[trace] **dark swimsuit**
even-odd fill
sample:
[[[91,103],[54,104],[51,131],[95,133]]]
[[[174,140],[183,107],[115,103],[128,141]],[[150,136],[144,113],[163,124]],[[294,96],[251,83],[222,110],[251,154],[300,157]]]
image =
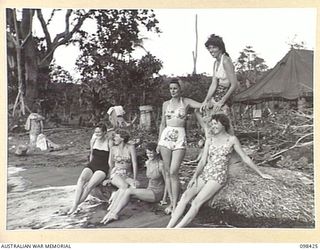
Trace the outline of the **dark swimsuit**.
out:
[[[102,171],[107,175],[109,171],[108,159],[109,157],[109,151],[101,150],[97,149],[93,149],[92,154],[92,159],[87,166],[90,169],[94,172],[98,171],[98,170]]]

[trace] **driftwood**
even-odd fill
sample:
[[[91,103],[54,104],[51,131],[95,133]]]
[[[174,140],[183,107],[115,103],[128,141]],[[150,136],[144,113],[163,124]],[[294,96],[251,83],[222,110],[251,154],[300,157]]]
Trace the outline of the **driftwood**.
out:
[[[263,171],[273,176],[275,180],[265,180],[246,167],[238,164],[230,167],[230,176],[227,184],[211,201],[210,206],[221,210],[230,211],[248,218],[262,218],[283,221],[299,222],[310,226],[314,225],[315,220],[314,209],[314,195],[313,178],[310,176],[301,172],[275,168],[263,168]]]

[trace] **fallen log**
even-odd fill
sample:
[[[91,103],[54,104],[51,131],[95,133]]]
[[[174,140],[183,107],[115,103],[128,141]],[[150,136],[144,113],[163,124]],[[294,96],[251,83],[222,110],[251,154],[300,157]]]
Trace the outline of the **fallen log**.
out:
[[[296,171],[274,168],[263,168],[263,171],[273,176],[275,180],[265,180],[241,164],[230,166],[230,172],[227,185],[221,189],[219,193],[209,202],[209,206],[219,210],[232,212],[248,218],[262,218],[281,221],[289,221],[297,223],[302,223],[310,225],[310,227],[314,226],[315,221],[314,208],[314,191],[313,178],[306,174]]]

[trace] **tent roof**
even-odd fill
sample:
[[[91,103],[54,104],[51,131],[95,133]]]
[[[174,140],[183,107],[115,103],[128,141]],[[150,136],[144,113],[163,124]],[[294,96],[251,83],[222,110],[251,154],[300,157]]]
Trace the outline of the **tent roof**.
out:
[[[313,51],[309,50],[295,49],[291,49],[276,65],[273,69],[262,78],[259,82],[236,95],[233,100],[235,102],[256,102],[264,99],[283,98],[291,100],[303,96],[309,96],[313,94]]]

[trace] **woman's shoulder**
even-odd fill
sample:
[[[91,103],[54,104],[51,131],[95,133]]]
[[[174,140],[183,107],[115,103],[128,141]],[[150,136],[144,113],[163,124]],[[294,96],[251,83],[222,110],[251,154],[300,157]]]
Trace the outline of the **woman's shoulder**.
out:
[[[164,166],[164,163],[162,159],[160,159],[158,160],[159,166]]]
[[[167,106],[169,104],[170,100],[165,101],[163,103],[163,107]]]
[[[238,141],[238,138],[234,135],[229,135],[229,141],[233,144]]]
[[[135,150],[135,145],[133,144],[127,143],[126,146],[127,149],[131,151],[134,150]]]
[[[234,66],[233,63],[230,57],[226,55],[225,54],[223,61],[222,59],[222,63],[225,69],[225,67],[229,68],[228,67],[230,68],[230,66],[233,70]]]

